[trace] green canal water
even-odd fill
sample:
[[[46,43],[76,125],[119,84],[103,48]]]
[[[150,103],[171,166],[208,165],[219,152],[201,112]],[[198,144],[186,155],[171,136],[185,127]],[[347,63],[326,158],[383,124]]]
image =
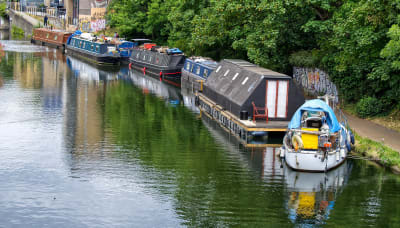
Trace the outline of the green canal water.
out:
[[[295,172],[287,168],[277,157],[275,148],[245,149],[232,137],[213,122],[201,115],[193,104],[194,100],[190,93],[170,87],[140,73],[129,73],[126,67],[114,69],[97,68],[50,48],[33,46],[29,42],[1,40],[0,61],[0,226],[5,227],[224,227],[312,226],[335,227],[341,226],[362,227],[368,226],[400,227],[400,178],[365,160],[351,158],[339,168],[326,174],[311,174]]]

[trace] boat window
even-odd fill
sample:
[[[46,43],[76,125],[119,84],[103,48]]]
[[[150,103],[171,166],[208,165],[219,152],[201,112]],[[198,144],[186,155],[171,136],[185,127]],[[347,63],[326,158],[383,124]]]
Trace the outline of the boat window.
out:
[[[96,45],[96,52],[99,52],[99,45]]]
[[[83,48],[85,48],[86,44],[86,42],[83,42],[82,47]]]
[[[56,36],[55,34],[54,40],[57,40],[58,38],[57,34]]]
[[[190,67],[191,63],[190,65],[190,62],[187,62],[186,66],[186,70],[189,71]]]
[[[71,44],[72,45],[74,45],[75,41],[76,40],[72,39]]]
[[[49,33],[46,34],[46,39],[50,38],[49,37]]]
[[[221,66],[219,66],[216,71],[217,74],[221,68]]]
[[[236,79],[238,77],[239,73],[236,73],[232,79],[232,81]]]
[[[207,78],[208,76],[208,69],[204,69],[203,73],[203,77]]]
[[[150,63],[152,60],[152,56],[150,56],[149,61]]]
[[[143,55],[143,60],[146,60],[146,55]]]
[[[94,51],[94,46],[95,45],[91,44],[91,50]]]
[[[191,68],[190,72],[193,72],[194,70],[194,65],[196,64],[191,64]]]
[[[140,53],[137,53],[136,58],[139,59],[139,57]]]
[[[248,78],[247,76],[242,83],[243,86],[246,82],[247,82]]]
[[[199,66],[197,66],[196,70],[196,74],[199,75],[200,75],[200,73],[201,67]]]
[[[228,74],[230,70],[229,69],[225,72],[224,76],[228,76],[226,75]]]

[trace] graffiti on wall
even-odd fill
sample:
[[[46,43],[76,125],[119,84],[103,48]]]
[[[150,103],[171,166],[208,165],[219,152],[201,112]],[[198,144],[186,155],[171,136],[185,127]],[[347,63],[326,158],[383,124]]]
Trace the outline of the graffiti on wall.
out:
[[[79,22],[81,30],[85,32],[95,32],[103,30],[106,28],[106,22],[105,18],[106,10],[105,8],[91,8],[91,15],[80,15],[79,18]]]
[[[317,68],[306,68],[294,67],[293,72],[293,79],[300,85],[308,92],[312,94],[317,96],[326,94],[331,95],[335,97],[335,102],[338,103],[338,93],[335,83],[331,82],[327,73]]]

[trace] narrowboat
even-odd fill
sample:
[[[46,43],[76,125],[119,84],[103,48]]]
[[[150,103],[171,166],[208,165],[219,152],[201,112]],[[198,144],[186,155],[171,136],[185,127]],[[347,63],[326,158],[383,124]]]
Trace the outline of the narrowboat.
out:
[[[156,77],[165,82],[175,86],[180,87],[181,79],[181,70],[183,66],[185,61],[185,57],[183,52],[176,48],[159,47],[154,44],[146,43],[142,47],[134,48],[131,55],[130,60],[129,68],[141,70],[145,74],[149,74]]]
[[[50,46],[58,48],[62,48],[64,50],[68,39],[72,34],[73,33],[54,29],[52,30],[45,28],[37,28],[33,30],[33,35],[31,41],[33,43],[37,44]]]
[[[289,76],[260,67],[247,61],[234,59],[225,59],[218,63],[217,67],[208,77],[204,85],[203,92],[197,94],[197,102],[201,111],[216,121],[224,128],[240,139],[245,146],[252,147],[260,147],[271,146],[264,142],[269,136],[283,138],[285,132],[290,119],[298,107],[305,102],[304,96],[302,91]]]
[[[192,90],[192,92],[202,91],[203,85],[207,79],[210,74],[214,71],[218,63],[209,58],[201,57],[190,57],[186,58],[184,66],[182,69],[181,86]]]
[[[121,58],[121,63],[128,64],[130,63],[129,59],[132,53],[133,48],[137,47],[142,44],[147,42],[147,43],[152,41],[149,39],[132,39],[132,41],[127,41],[123,39],[121,39],[116,42],[117,44],[117,50],[119,51]]]
[[[306,102],[295,112],[288,126],[287,132],[283,140],[283,146],[281,149],[281,156],[286,162],[288,166],[295,170],[311,172],[325,172],[335,168],[341,164],[346,160],[347,155],[351,150],[351,144],[354,144],[354,137],[351,132],[347,127],[346,121],[344,117],[341,118],[345,121],[339,122],[333,110],[328,104],[328,98],[325,102],[319,99],[314,99]]]
[[[105,41],[101,41],[95,36],[89,33],[84,33],[76,32],[68,39],[66,47],[66,52],[68,55],[75,56],[88,61],[93,62],[97,64],[112,65],[116,65],[120,64],[121,59],[120,54],[117,50],[116,45]]]

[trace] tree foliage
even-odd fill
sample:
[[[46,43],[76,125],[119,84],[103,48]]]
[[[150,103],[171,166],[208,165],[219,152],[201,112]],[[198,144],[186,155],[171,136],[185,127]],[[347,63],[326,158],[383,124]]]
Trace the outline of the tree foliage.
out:
[[[293,64],[302,64],[308,67],[320,67],[329,73],[339,89],[342,97],[351,102],[356,102],[364,97],[375,97],[381,100],[387,109],[399,104],[400,90],[400,37],[399,16],[400,2],[396,0],[350,0],[346,1],[328,0],[148,0],[113,0],[109,7],[108,16],[109,25],[118,29],[120,33],[129,38],[144,36],[155,39],[159,43],[179,47],[189,55],[202,55],[211,57],[217,60],[224,58],[242,58],[271,69],[290,74]]]

